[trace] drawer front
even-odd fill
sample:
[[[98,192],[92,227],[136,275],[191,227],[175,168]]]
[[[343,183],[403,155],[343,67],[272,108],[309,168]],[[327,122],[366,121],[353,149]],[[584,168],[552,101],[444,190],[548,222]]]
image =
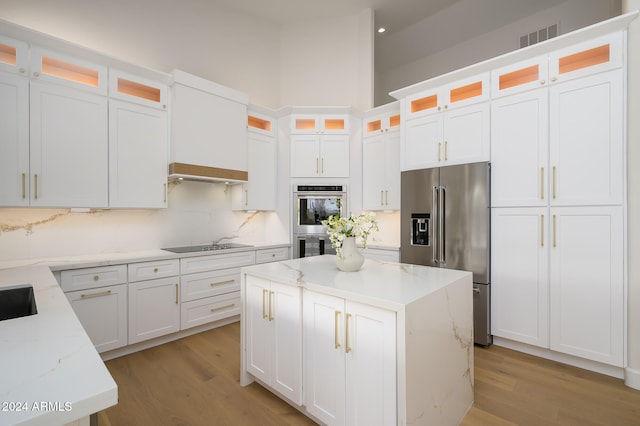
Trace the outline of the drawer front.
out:
[[[169,259],[167,260],[146,262],[134,263],[128,265],[128,278],[129,282],[134,282],[152,279],[168,277],[179,275],[179,259]]]
[[[265,263],[278,261],[285,260],[289,258],[289,247],[283,247],[279,248],[256,250],[256,263]]]
[[[127,282],[127,269],[126,265],[115,265],[113,266],[86,268],[61,271],[60,276],[60,285],[64,292],[96,288],[113,285],[122,284]]]
[[[201,299],[207,297],[239,291],[240,289],[240,268],[231,268],[229,269],[182,275],[180,279],[181,287],[181,297],[183,302]]]
[[[193,327],[241,314],[241,301],[239,292],[232,293],[203,299],[187,302],[181,304],[181,330],[187,329]]]
[[[255,264],[255,250],[248,251],[202,256],[183,258],[181,260],[181,273],[185,274],[237,267],[245,266]]]

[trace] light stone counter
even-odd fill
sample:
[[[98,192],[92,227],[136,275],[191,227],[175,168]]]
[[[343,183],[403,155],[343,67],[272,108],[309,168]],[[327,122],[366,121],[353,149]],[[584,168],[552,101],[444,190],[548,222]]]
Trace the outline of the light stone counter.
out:
[[[0,321],[0,411],[0,425],[61,425],[81,419],[117,403],[117,386],[77,318],[49,268],[44,265],[0,270],[0,288],[30,283],[34,289],[37,311],[35,315]]]
[[[245,385],[257,378],[250,374],[246,358],[249,332],[245,317],[248,313],[245,287],[248,276],[301,288],[303,293],[308,291],[328,295],[390,311],[395,314],[397,420],[394,425],[455,425],[459,423],[473,403],[473,312],[472,274],[468,272],[366,259],[361,271],[348,273],[336,269],[334,254],[246,267],[242,268],[243,294],[241,384]],[[303,318],[308,318],[304,313],[309,307],[302,302]],[[308,325],[302,323],[303,342]],[[302,358],[303,370],[308,353]],[[370,408],[377,403],[371,401]],[[307,412],[303,404],[300,409]],[[309,395],[301,401],[309,400]],[[379,373],[371,370],[372,375]]]

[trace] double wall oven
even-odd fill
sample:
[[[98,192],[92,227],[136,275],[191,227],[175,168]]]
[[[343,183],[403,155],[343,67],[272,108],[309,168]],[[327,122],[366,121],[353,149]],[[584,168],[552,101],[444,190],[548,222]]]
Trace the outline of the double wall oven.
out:
[[[322,221],[336,215],[343,216],[347,210],[347,197],[346,186],[342,185],[293,185],[293,232],[294,254],[296,258],[335,253],[326,231],[326,227],[322,225]]]

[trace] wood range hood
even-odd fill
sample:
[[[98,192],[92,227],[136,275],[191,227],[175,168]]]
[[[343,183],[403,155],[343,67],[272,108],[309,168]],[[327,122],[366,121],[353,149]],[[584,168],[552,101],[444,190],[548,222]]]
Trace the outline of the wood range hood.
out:
[[[228,169],[206,166],[191,164],[179,163],[175,162],[169,164],[169,180],[186,180],[207,182],[216,183],[227,183],[231,184],[238,183],[244,183],[248,181],[248,172],[239,170]]]

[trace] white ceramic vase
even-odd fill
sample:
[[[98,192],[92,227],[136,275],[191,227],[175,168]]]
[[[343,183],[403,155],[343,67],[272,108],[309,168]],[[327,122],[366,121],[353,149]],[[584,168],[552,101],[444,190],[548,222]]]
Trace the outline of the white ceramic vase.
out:
[[[341,254],[336,256],[336,260],[337,266],[341,271],[350,272],[358,271],[364,262],[364,256],[360,252],[357,246],[355,237],[347,237],[342,241]]]

